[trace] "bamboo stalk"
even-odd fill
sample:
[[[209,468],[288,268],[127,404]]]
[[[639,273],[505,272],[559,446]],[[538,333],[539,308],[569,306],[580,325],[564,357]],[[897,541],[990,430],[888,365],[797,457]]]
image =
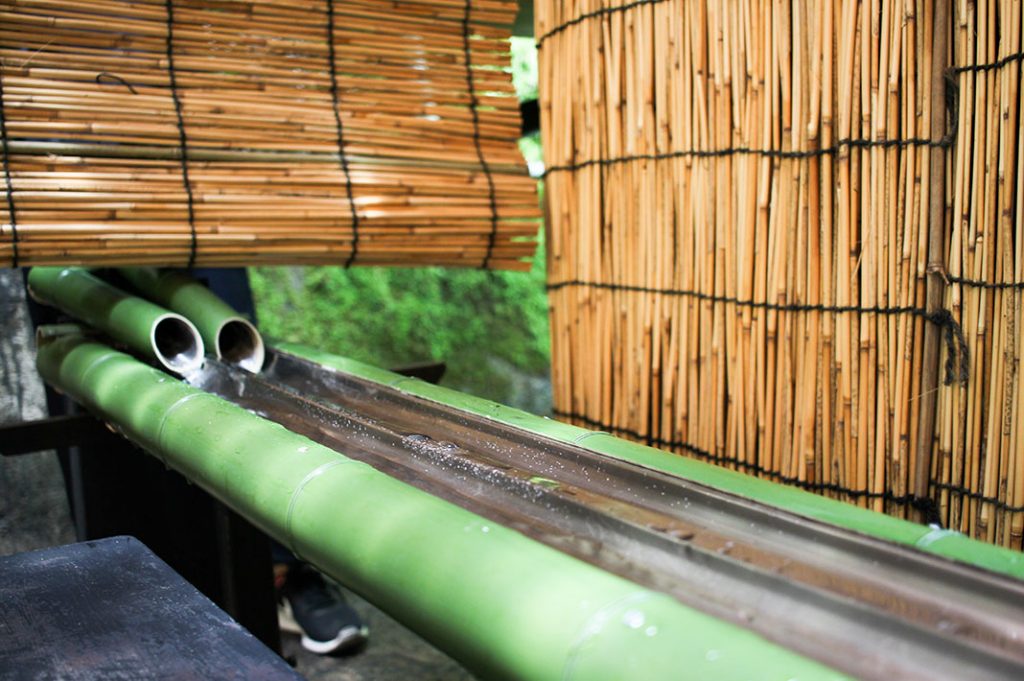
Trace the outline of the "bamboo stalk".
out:
[[[932,325],[925,328],[921,407],[918,435],[917,461],[913,472],[913,493],[922,498],[928,497],[935,422],[936,393],[939,385],[939,344],[941,330]],[[945,233],[945,154],[934,148],[930,156],[930,198],[928,224],[928,256],[929,276],[927,282],[927,306],[930,313],[941,308],[943,293],[943,281],[941,273],[944,269],[943,245]],[[931,89],[932,93],[930,131],[933,140],[942,139],[946,129],[946,113],[944,105],[944,81],[946,65],[948,13],[937,9],[933,14],[933,28]]]

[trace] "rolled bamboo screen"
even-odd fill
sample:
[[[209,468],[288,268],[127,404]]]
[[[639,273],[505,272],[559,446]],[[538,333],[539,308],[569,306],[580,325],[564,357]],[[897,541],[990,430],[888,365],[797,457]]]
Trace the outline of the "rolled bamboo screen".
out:
[[[525,269],[537,227],[536,190],[518,153],[519,113],[509,71],[508,39],[517,4],[514,0],[303,0],[7,0],[0,3],[0,104],[5,201],[0,202],[0,266],[66,263],[99,264],[229,265],[281,263],[433,264]]]
[[[922,518],[1001,544],[1021,548],[1024,519],[1024,383],[1019,376],[1024,268],[1024,137],[1020,131],[1021,1],[851,0],[640,0],[636,2],[538,0],[541,105],[550,218],[549,270],[555,410],[563,417],[737,469],[895,514]]]

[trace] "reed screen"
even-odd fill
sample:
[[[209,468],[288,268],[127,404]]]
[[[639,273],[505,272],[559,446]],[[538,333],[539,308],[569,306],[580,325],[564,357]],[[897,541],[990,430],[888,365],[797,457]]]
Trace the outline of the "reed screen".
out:
[[[514,269],[528,269],[537,229],[536,187],[527,175],[516,145],[521,123],[509,70],[509,37],[517,3],[513,0],[308,0],[12,0],[0,2],[0,128],[6,201],[0,202],[0,265],[77,264],[243,265],[281,263],[429,264]]]
[[[537,4],[541,104],[550,222],[549,262],[555,402],[559,416],[675,451],[898,515],[912,516],[1019,549],[1024,525],[1024,385],[1019,375],[1024,254],[1024,138],[1020,131],[1021,5],[1020,1],[648,0],[631,2],[540,0]]]

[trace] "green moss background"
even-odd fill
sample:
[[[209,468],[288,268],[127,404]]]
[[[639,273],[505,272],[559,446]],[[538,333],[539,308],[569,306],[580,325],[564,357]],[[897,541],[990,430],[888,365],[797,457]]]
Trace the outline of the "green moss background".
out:
[[[449,365],[444,385],[543,414],[550,410],[548,318],[541,247],[530,273],[491,272],[434,268],[254,268],[249,272],[262,332],[273,338],[300,342],[384,367],[424,360],[444,360]]]

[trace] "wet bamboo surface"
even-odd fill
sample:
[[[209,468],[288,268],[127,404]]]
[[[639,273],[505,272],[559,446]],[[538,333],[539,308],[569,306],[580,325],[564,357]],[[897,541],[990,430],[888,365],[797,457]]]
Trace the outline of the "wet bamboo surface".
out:
[[[517,5],[513,0],[323,0],[297,3],[280,0],[6,0],[0,3],[0,47],[6,162],[12,201],[0,201],[0,265],[143,263],[216,266],[280,263],[434,264],[526,269],[537,226],[536,190],[517,149],[520,121],[509,69],[509,36]]]
[[[896,515],[929,519],[989,541],[1021,548],[1024,510],[1024,386],[1018,377],[1024,267],[1024,135],[1020,135],[1021,0],[892,1],[542,0],[537,3],[542,125],[547,176],[553,377],[556,411],[564,418]],[[941,153],[945,168],[944,267],[928,270],[931,155]],[[935,432],[919,434],[925,372],[939,372]],[[925,305],[928,276],[939,277],[951,324]],[[938,324],[944,340],[940,360],[927,366],[923,352],[925,328]],[[913,470],[923,452],[932,471],[925,490],[915,489]],[[932,62],[951,67],[944,92],[932,92]],[[935,10],[948,12],[949,35],[932,36]],[[946,130],[931,130],[932,109],[948,108]],[[966,352],[955,340],[962,329]]]

